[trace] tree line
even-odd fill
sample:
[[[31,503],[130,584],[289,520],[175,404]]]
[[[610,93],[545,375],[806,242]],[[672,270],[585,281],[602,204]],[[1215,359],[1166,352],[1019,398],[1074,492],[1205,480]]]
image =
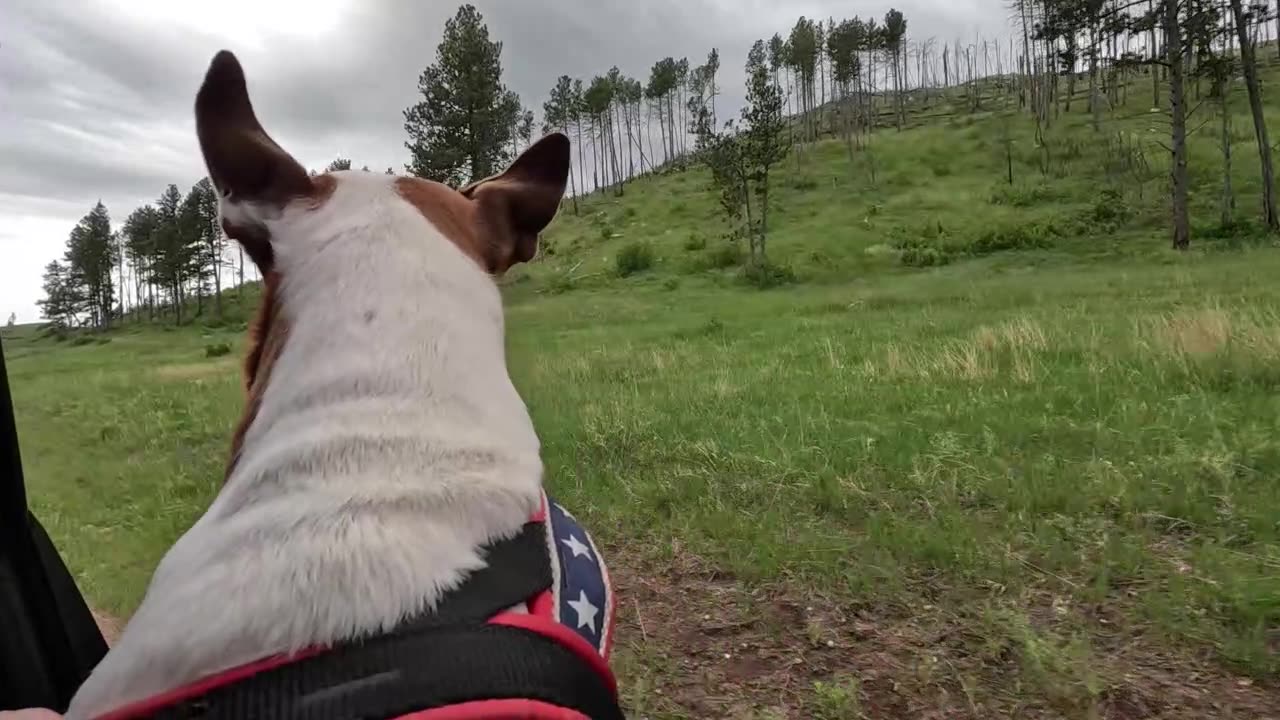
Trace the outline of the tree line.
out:
[[[588,79],[560,75],[543,104],[541,130],[566,132],[576,143],[569,199],[576,213],[578,198],[590,192],[623,194],[628,181],[698,161],[709,168],[733,237],[747,237],[753,265],[766,266],[769,173],[788,155],[802,164],[812,143],[828,138],[842,139],[851,161],[861,153],[874,184],[876,168],[870,140],[876,128],[905,128],[911,116],[928,119],[933,107],[953,113],[958,103],[970,112],[1021,112],[1034,126],[1041,173],[1050,173],[1058,150],[1054,128],[1078,104],[1098,134],[1108,133],[1104,118],[1123,108],[1138,77],[1150,76],[1153,107],[1163,108],[1168,123],[1170,229],[1174,248],[1189,247],[1187,119],[1208,102],[1221,124],[1222,171],[1221,222],[1235,222],[1229,101],[1233,83],[1242,78],[1247,93],[1259,165],[1261,219],[1269,230],[1279,229],[1268,129],[1262,109],[1258,50],[1270,20],[1280,21],[1265,1],[1246,6],[1243,0],[1009,0],[1013,33],[1004,39],[911,42],[905,15],[892,8],[880,19],[799,19],[788,31],[754,43],[746,59],[746,104],[737,118],[722,119],[715,100],[721,95],[719,49],[711,48],[700,66],[670,56],[654,61],[645,80],[629,76],[616,66]],[[135,209],[114,232],[106,208],[99,202],[68,235],[64,257],[46,266],[43,312],[52,323],[104,326],[123,316],[184,322],[184,307],[221,316],[223,279],[244,283],[244,257],[231,258],[216,219],[216,196],[207,178],[183,194],[172,184],[151,204]],[[491,38],[480,12],[464,4],[447,23],[434,60],[419,76],[420,100],[404,110],[408,172],[455,186],[495,174],[531,142],[537,118],[502,81],[502,43]],[[1150,180],[1143,150],[1116,133],[1105,141],[1116,150],[1108,160],[1144,183]],[[352,169],[351,159],[337,158],[325,171]],[[1008,183],[1015,182],[1009,141]]]
[[[1232,90],[1238,79],[1243,80],[1251,116],[1259,170],[1259,217],[1268,232],[1280,230],[1276,206],[1271,149],[1261,97],[1258,51],[1270,20],[1275,20],[1280,38],[1280,18],[1265,1],[1246,4],[1245,0],[1012,0],[1010,7],[1017,32],[1016,77],[1007,87],[1034,124],[1044,172],[1052,162],[1056,148],[1051,129],[1075,103],[1082,104],[1095,134],[1108,135],[1106,118],[1125,106],[1131,87],[1137,87],[1142,75],[1149,76],[1152,110],[1160,109],[1168,124],[1168,133],[1160,145],[1169,156],[1168,200],[1171,242],[1174,249],[1187,249],[1191,242],[1188,135],[1212,120],[1219,124],[1218,143],[1222,156],[1220,222],[1225,227],[1237,223],[1235,194],[1232,185]],[[1142,151],[1120,137],[1107,138],[1120,170],[1142,176],[1146,164]],[[1077,84],[1087,83],[1081,103]],[[1210,117],[1195,125],[1196,114]]]

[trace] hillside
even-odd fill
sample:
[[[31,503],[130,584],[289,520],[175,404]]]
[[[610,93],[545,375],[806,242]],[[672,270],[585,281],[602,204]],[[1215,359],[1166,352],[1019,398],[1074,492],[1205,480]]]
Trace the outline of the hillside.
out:
[[[704,170],[694,168],[637,179],[618,197],[596,195],[567,206],[545,237],[542,258],[507,277],[509,366],[542,438],[549,488],[599,539],[622,594],[618,668],[630,713],[649,718],[1083,717],[1264,717],[1280,715],[1280,423],[1280,253],[1255,225],[1257,184],[1243,96],[1233,97],[1238,224],[1219,227],[1217,125],[1210,121],[1193,136],[1192,251],[1167,250],[1162,122],[1136,90],[1096,134],[1081,104],[1051,130],[1045,173],[1026,117],[994,111],[969,114],[956,97],[913,109],[913,129],[878,131],[851,163],[843,141],[828,139],[787,162],[778,179],[769,255],[795,272],[796,283],[762,291],[743,282]],[[34,503],[94,604],[127,617],[160,555],[215,495],[240,397],[237,367],[255,291],[226,293],[226,321],[136,325],[61,341],[27,328],[5,335]],[[653,266],[620,278],[616,256],[636,242],[652,250]],[[1007,183],[1006,138],[1015,182]]]
[[[1167,249],[1168,119],[1152,109],[1149,85],[1140,78],[1123,93],[1127,103],[1111,110],[1100,131],[1092,130],[1084,94],[1077,95],[1076,112],[1062,115],[1039,146],[1031,120],[1016,109],[993,109],[971,114],[964,96],[955,93],[912,105],[908,131],[881,129],[851,161],[844,141],[830,138],[784,164],[774,186],[771,258],[791,267],[804,281],[834,282],[1011,249],[1031,250],[1006,259],[1017,265],[1159,256]],[[657,279],[717,280],[705,270],[729,263],[738,254],[723,237],[726,229],[705,170],[644,177],[626,186],[624,197],[596,194],[584,199],[576,216],[570,204],[545,237],[543,261],[521,274],[556,292],[575,286],[610,286],[616,253],[630,243],[648,243],[658,259],[653,272],[624,283],[622,288]],[[1220,125],[1207,98],[1198,102],[1190,142],[1193,249],[1211,250],[1259,239],[1257,162],[1244,88],[1237,82],[1229,103],[1235,152],[1232,179],[1238,206],[1234,225],[1221,227],[1218,208],[1221,186]],[[1280,120],[1280,95],[1264,95],[1270,124]],[[982,102],[985,108],[1009,108],[1017,98],[991,95]],[[1280,66],[1267,67],[1264,82],[1280,81]]]

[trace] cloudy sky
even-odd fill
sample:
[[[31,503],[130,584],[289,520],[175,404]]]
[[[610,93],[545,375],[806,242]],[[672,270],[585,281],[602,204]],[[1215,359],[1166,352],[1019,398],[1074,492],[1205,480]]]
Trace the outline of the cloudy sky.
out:
[[[308,167],[322,167],[339,154],[374,168],[401,167],[406,160],[401,110],[415,101],[417,76],[433,59],[445,20],[458,4],[436,0],[216,0],[210,3],[155,0],[3,0],[0,4],[0,322],[14,311],[22,322],[37,320],[41,270],[60,254],[71,226],[100,198],[119,224],[135,206],[154,200],[170,182],[185,191],[203,175],[191,111],[195,91],[211,56],[222,47],[236,52],[245,68],[259,116],[276,139]],[[741,104],[742,63],[752,40],[790,29],[797,17],[883,16],[891,3],[882,0],[475,0],[494,38],[503,41],[504,81],[538,110],[558,74],[589,78],[617,64],[625,74],[645,79],[654,60],[669,55],[700,64],[711,47],[719,47],[722,60],[720,108]],[[1003,0],[892,0],[908,19],[910,38],[946,40],[1004,34]]]

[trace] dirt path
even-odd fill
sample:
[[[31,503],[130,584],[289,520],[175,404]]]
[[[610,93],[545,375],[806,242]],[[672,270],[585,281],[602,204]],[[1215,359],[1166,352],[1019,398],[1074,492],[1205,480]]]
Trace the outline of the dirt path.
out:
[[[620,547],[609,560],[621,601],[618,620],[619,676],[628,710],[637,717],[784,720],[804,718],[1062,718],[1093,717],[1101,720],[1243,718],[1280,718],[1280,683],[1256,681],[1232,674],[1207,658],[1157,647],[1138,636],[1112,640],[1099,636],[1091,662],[1092,687],[1079,686],[1071,674],[1030,675],[1020,648],[1005,643],[996,648],[978,627],[926,602],[892,611],[821,596],[797,597],[794,590],[782,587],[752,590],[692,557],[633,562]]]

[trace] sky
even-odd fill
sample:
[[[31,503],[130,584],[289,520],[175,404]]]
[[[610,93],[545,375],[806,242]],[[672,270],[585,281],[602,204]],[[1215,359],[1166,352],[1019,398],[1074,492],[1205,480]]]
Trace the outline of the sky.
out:
[[[268,132],[307,167],[322,168],[338,155],[375,169],[402,168],[407,159],[402,110],[417,101],[417,76],[433,61],[445,22],[458,4],[436,0],[219,0],[215,2],[174,2],[170,0],[3,0],[0,4],[0,322],[15,312],[20,322],[37,321],[42,271],[47,262],[61,257],[70,228],[101,199],[117,227],[134,208],[154,200],[172,182],[184,192],[204,175],[191,113],[194,96],[213,53],[223,48],[235,51],[245,69],[254,106]],[[1006,33],[1004,0],[596,0],[475,0],[493,39],[502,41],[503,81],[538,112],[557,76],[565,74],[587,80],[617,64],[624,74],[647,80],[652,62],[669,55],[699,65],[713,46],[721,52],[719,116],[742,105],[745,56],[753,40],[787,32],[798,18],[882,17],[892,4],[906,15],[909,40],[992,37]]]

